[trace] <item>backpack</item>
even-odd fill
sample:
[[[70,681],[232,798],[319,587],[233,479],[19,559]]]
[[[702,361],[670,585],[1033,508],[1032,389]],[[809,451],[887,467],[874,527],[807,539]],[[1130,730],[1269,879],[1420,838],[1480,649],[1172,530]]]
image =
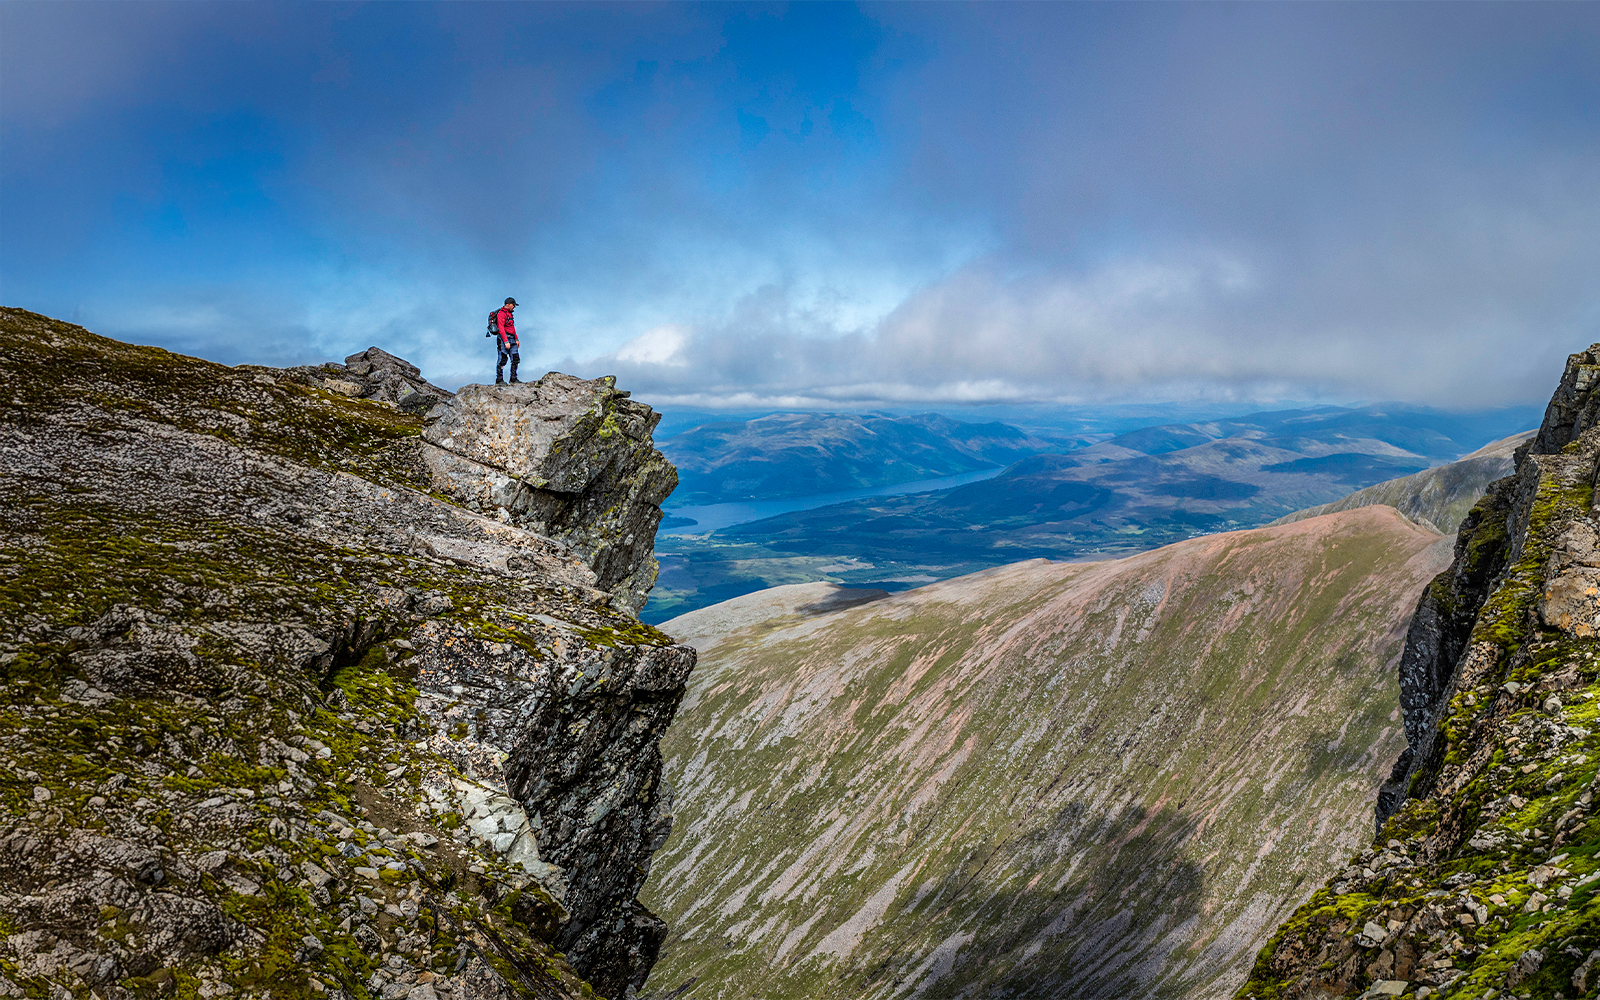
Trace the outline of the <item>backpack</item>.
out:
[[[489,338],[497,336],[500,332],[498,324],[498,315],[499,309],[489,314],[488,321],[488,330],[485,336]]]

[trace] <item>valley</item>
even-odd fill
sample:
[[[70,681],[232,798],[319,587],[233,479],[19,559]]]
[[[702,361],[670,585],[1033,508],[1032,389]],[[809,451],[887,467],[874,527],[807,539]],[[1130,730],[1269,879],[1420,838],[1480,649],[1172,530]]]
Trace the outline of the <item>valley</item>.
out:
[[[661,448],[679,469],[680,483],[672,505],[779,499],[799,495],[847,491],[957,475],[1006,465],[1031,455],[1066,450],[1091,443],[1095,437],[1033,434],[1002,422],[970,423],[931,413],[900,416],[885,414],[776,413],[745,421],[706,423],[662,440]]]

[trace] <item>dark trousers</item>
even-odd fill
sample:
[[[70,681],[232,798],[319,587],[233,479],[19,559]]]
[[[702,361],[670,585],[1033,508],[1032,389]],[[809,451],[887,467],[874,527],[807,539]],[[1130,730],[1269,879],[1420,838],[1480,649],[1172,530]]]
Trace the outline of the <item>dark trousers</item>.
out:
[[[519,345],[512,345],[508,348],[501,340],[495,340],[498,351],[498,360],[496,368],[496,382],[502,381],[503,371],[509,357],[510,363],[510,377],[512,381],[517,381],[517,371],[520,358],[519,351]]]

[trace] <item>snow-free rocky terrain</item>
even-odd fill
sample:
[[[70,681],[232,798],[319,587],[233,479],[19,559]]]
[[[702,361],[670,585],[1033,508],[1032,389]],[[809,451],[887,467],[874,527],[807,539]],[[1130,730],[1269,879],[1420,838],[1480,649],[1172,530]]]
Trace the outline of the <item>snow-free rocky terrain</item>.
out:
[[[666,928],[636,897],[672,821],[657,742],[676,711],[696,655],[634,617],[654,577],[653,533],[677,476],[650,440],[658,416],[610,383],[555,374],[519,387],[465,386],[457,396],[426,382],[415,367],[374,348],[337,365],[285,370],[224,366],[114,341],[19,309],[0,309],[0,997],[375,997],[417,1000],[624,995],[645,980]]]
[[[1596,518],[1594,489],[1600,470],[1600,348],[1599,344],[1571,357],[1536,436],[1517,451],[1514,475],[1496,481],[1461,523],[1452,565],[1426,588],[1411,624],[1399,673],[1407,746],[1378,799],[1378,838],[1312,895],[1264,947],[1239,996],[1258,999],[1369,995],[1552,998],[1595,997],[1600,990],[1600,824],[1594,812],[1600,744],[1600,519]]]

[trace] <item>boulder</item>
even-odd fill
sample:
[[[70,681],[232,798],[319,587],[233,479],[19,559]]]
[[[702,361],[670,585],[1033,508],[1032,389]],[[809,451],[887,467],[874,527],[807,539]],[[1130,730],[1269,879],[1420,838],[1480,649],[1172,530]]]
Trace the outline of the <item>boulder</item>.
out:
[[[330,363],[289,369],[284,372],[292,379],[347,396],[371,399],[391,404],[409,413],[423,414],[436,405],[453,397],[453,392],[427,382],[416,365],[374,346],[347,357],[343,364]]]
[[[617,389],[611,376],[590,380],[553,372],[534,382],[500,387],[470,385],[427,414],[421,455],[436,485],[465,506],[562,542],[594,570],[599,588],[611,592],[616,606],[637,614],[655,581],[654,534],[662,515],[660,504],[678,484],[676,468],[653,446],[652,433],[661,416]]]

